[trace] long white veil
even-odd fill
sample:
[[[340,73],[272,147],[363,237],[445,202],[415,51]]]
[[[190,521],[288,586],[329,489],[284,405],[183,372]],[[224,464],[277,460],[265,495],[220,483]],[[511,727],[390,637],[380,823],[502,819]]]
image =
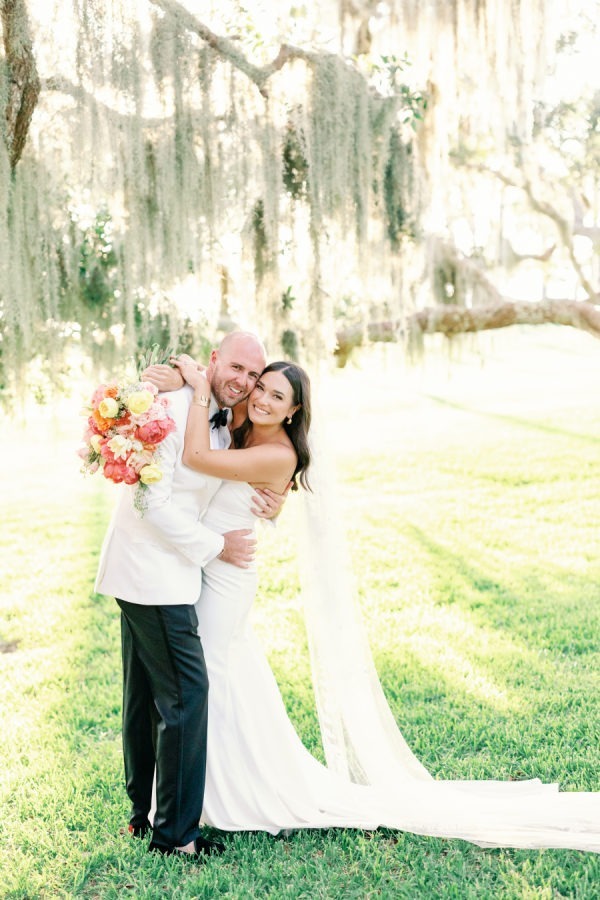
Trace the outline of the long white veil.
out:
[[[430,774],[411,751],[399,730],[384,694],[374,664],[357,600],[352,568],[341,520],[334,470],[322,440],[315,439],[314,435],[323,433],[320,426],[311,431],[312,462],[309,470],[312,492],[303,492],[303,523],[301,547],[301,581],[314,687],[324,750],[329,768],[356,783],[375,784],[383,777],[431,779]]]
[[[313,493],[304,491],[302,536],[300,547],[301,580],[313,680],[323,745],[328,768],[347,781],[370,786],[379,799],[380,824],[425,834],[462,838],[486,846],[531,847],[562,847],[600,851],[600,793],[559,793],[557,785],[542,784],[539,780],[453,782],[434,779],[409,748],[400,731],[387,702],[375,668],[358,605],[340,511],[338,506],[335,474],[327,453],[322,420],[311,431],[312,463],[308,473]]]

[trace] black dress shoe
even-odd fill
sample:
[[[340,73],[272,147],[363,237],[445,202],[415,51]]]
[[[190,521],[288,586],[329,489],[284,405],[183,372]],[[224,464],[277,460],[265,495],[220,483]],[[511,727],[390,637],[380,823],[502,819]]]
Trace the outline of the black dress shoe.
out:
[[[140,838],[142,839],[148,836],[152,831],[152,827],[149,822],[147,822],[139,825],[129,824],[128,829],[129,834],[136,838]]]
[[[151,841],[148,848],[149,852],[157,852],[163,855],[169,856],[173,855],[198,860],[210,855],[217,855],[223,853],[225,849],[225,845],[218,841],[199,836],[195,839],[194,844],[195,849],[189,852],[183,851],[176,848],[170,848],[157,844]]]
[[[195,852],[199,855],[218,855],[224,852],[227,846],[220,841],[200,836],[195,840]]]

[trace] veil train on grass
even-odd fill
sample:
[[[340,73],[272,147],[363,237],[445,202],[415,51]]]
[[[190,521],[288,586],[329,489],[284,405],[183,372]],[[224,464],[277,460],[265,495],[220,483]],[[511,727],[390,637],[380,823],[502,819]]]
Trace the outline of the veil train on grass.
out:
[[[377,795],[382,825],[423,834],[461,838],[486,846],[525,847],[559,847],[600,851],[600,793],[559,792],[557,784],[544,784],[538,779],[523,781],[445,781],[434,779],[408,746],[386,700],[372,657],[356,594],[350,557],[346,543],[334,469],[328,456],[324,420],[318,413],[311,429],[312,462],[308,473],[312,492],[304,491],[300,546],[300,572],[313,682],[323,746],[328,768],[348,781],[372,787]]]

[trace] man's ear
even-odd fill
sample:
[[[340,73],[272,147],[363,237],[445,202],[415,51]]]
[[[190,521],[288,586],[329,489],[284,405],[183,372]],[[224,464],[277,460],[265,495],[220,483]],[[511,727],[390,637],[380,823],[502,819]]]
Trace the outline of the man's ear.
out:
[[[218,351],[213,349],[211,352],[205,374],[209,383],[212,376],[216,363],[218,359]]]

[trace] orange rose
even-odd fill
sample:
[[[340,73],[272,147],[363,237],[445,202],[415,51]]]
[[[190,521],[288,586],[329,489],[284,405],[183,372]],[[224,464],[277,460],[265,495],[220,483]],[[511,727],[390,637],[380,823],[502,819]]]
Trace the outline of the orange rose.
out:
[[[105,434],[108,429],[114,424],[114,420],[108,420],[102,417],[97,409],[92,411],[91,417],[93,420],[98,430],[101,434]]]

